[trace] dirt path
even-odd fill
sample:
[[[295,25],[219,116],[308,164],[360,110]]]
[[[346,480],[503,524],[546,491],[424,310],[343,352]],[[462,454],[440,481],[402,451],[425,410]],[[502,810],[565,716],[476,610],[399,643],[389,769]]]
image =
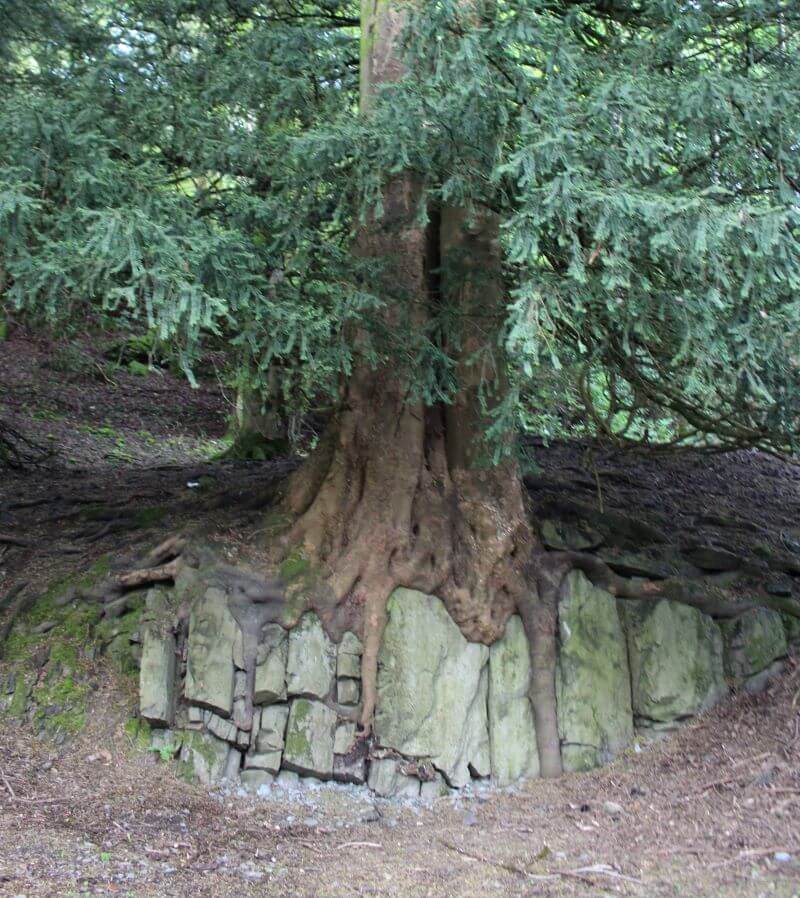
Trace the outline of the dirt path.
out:
[[[632,896],[795,896],[800,893],[800,749],[798,706],[800,671],[796,666],[763,696],[744,696],[706,716],[668,741],[631,751],[608,768],[551,782],[535,781],[521,788],[440,800],[433,807],[374,800],[361,790],[331,788],[289,794],[274,787],[267,797],[257,799],[229,796],[182,783],[156,756],[136,753],[112,717],[122,718],[118,685],[106,681],[99,690],[93,723],[80,740],[59,753],[20,730],[6,729],[0,736],[0,894],[35,896],[99,895],[318,898],[381,896],[394,898],[481,898],[485,896],[627,895]]]

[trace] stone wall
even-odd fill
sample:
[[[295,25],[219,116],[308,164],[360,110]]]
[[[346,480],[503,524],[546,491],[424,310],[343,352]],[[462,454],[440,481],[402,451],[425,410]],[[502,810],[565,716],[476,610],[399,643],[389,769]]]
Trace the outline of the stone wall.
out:
[[[246,640],[224,590],[192,576],[171,590],[151,589],[147,595],[141,638],[140,714],[153,728],[153,747],[164,756],[175,755],[186,775],[208,784],[228,778],[254,790],[281,779],[302,777],[365,784],[379,795],[429,798],[479,779],[502,785],[539,775],[534,719],[528,695],[530,663],[527,639],[519,617],[510,618],[503,639],[489,647],[467,642],[438,598],[403,588],[391,595],[379,663],[375,743],[369,750],[355,740],[357,711],[361,693],[361,643],[354,633],[346,633],[338,645],[331,641],[315,613],[306,613],[290,632],[272,623],[261,628],[249,677]],[[565,770],[582,770],[607,762],[631,745],[636,737],[674,728],[723,699],[732,685],[756,690],[776,671],[800,629],[771,610],[749,611],[732,620],[717,622],[693,608],[671,602],[618,601],[574,572],[565,581],[559,604],[559,653],[556,677],[559,727]],[[174,626],[177,604],[189,607],[188,631]]]

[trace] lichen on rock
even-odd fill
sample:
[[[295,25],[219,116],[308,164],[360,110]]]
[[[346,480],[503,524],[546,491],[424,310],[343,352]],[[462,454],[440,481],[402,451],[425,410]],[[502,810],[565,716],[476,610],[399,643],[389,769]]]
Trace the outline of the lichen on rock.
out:
[[[664,600],[659,602],[631,601],[621,603],[622,617],[626,634],[631,677],[633,711],[640,722],[670,722],[694,715],[720,701],[727,693],[723,663],[722,635],[719,627],[710,617],[687,605]]]
[[[530,681],[530,650],[521,619],[516,615],[509,618],[503,638],[491,646],[489,656],[489,674],[488,707],[492,778],[500,786],[522,778],[539,776],[539,762],[533,713],[529,697]]]
[[[486,670],[489,654],[487,646],[467,642],[440,599],[401,587],[393,592],[388,605],[388,619],[379,656],[377,713],[375,719],[375,733],[379,744],[393,749],[405,756],[429,759],[452,786],[465,786],[471,779],[470,767],[483,777],[490,773],[487,707],[488,676]]]
[[[744,612],[736,617],[722,622],[725,654],[725,666],[727,674],[736,679],[745,679],[766,670],[774,661],[786,656],[788,649],[786,634],[781,616],[778,612],[763,608],[755,608]]]
[[[625,637],[620,622],[616,598],[594,586],[580,572],[573,572],[567,578],[562,588],[559,606],[559,649],[556,683],[559,732],[562,743],[562,758],[565,771],[583,770],[606,763],[631,743],[633,738],[633,722],[630,678]]]

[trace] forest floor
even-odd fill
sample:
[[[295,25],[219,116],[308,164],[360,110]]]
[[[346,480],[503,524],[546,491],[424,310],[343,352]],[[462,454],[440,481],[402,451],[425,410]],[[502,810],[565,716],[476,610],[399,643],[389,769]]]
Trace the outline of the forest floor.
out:
[[[139,752],[124,726],[135,708],[134,684],[97,660],[92,669],[92,695],[84,731],[59,745],[16,723],[0,725],[0,896],[94,895],[325,898],[368,896],[390,898],[481,898],[485,896],[771,896],[800,898],[800,666],[791,658],[786,672],[761,695],[739,695],[659,743],[640,744],[603,769],[503,790],[478,790],[424,806],[377,800],[361,789],[336,787],[247,798],[184,783],[154,753]],[[87,569],[101,557],[128,558],[174,531],[188,528],[220,542],[229,558],[250,553],[271,487],[294,464],[214,461],[224,442],[228,404],[220,385],[210,379],[195,391],[167,372],[140,374],[106,366],[88,340],[79,359],[56,360],[63,348],[17,335],[0,345],[0,418],[55,451],[39,468],[0,474],[0,600],[23,582],[30,591],[43,590],[56,578]],[[759,453],[649,457],[595,450],[574,443],[535,448],[537,470],[529,481],[535,506],[574,500],[629,514],[662,530],[671,543],[714,542],[744,553],[757,541],[778,552],[799,542],[800,469]]]

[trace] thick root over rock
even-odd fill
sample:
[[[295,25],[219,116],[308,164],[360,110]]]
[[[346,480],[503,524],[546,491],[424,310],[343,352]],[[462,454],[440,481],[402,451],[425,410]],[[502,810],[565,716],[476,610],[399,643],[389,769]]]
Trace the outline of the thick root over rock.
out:
[[[502,635],[507,620],[529,589],[523,569],[532,542],[519,479],[512,464],[489,470],[450,468],[444,423],[438,414],[401,403],[385,403],[386,392],[377,385],[362,384],[351,408],[342,413],[329,442],[309,466],[293,475],[285,499],[287,511],[298,519],[284,539],[287,553],[300,548],[305,557],[320,567],[326,588],[328,606],[317,609],[329,622],[342,605],[359,617],[364,651],[362,659],[363,706],[361,716],[362,731],[369,732],[375,708],[378,653],[390,594],[398,585],[439,595],[468,640],[490,644]],[[360,416],[353,408],[371,407],[370,416]],[[373,405],[374,391],[380,391],[381,406]]]

